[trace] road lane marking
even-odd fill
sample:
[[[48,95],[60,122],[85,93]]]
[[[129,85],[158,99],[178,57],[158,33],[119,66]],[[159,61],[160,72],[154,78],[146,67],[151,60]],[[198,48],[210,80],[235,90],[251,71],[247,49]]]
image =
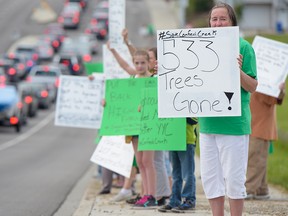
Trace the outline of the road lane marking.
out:
[[[33,135],[48,124],[54,117],[55,116],[55,112],[53,112],[50,114],[40,122],[37,124],[32,128],[26,132],[17,137],[16,138],[5,143],[0,146],[0,151],[6,150],[7,149],[20,143],[29,137]]]

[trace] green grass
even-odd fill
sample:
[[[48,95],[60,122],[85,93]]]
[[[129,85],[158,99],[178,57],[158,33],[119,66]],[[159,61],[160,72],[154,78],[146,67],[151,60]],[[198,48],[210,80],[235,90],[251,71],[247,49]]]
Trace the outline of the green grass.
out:
[[[288,43],[288,34],[280,34],[276,35],[272,34],[274,35],[270,34],[257,34],[260,36],[272,39],[278,41],[286,43]],[[255,36],[248,36],[250,37],[245,37],[245,39],[251,43],[252,43],[253,40]]]
[[[277,140],[273,145],[273,153],[269,155],[268,164],[268,182],[274,185],[280,186],[286,190],[287,192],[288,190],[288,159],[287,155],[288,149],[288,144],[287,139],[284,143],[282,140]]]
[[[279,139],[273,144],[273,149],[274,149],[273,153],[269,155],[268,162],[268,182],[282,187],[288,192],[288,94],[287,96],[288,90],[288,84],[286,80],[286,96],[282,104],[283,105],[277,106],[277,122]]]
[[[286,95],[282,104],[282,105],[277,106],[277,122],[279,133],[279,135],[281,139],[286,139],[282,141],[285,141],[287,146],[288,144],[288,83],[286,79]],[[287,165],[288,167],[288,164]]]

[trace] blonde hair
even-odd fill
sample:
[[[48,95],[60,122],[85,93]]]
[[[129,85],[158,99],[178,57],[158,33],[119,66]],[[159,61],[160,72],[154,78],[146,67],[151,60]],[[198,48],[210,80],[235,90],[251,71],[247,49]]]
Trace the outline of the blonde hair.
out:
[[[144,57],[148,60],[146,61],[149,61],[149,55],[147,51],[143,50],[136,50],[134,53],[132,59],[134,63],[134,60],[137,55],[138,56],[146,56]]]

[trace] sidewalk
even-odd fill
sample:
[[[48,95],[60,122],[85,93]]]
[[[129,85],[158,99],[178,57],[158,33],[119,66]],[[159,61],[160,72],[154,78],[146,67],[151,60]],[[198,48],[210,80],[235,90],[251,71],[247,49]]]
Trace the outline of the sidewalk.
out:
[[[113,203],[109,201],[121,190],[113,188],[111,194],[103,195],[97,195],[101,187],[101,180],[94,177],[90,177],[91,179],[83,196],[79,206],[72,216],[76,216],[117,216],[135,216],[133,215],[142,216],[152,214],[156,216],[165,214],[165,213],[161,213],[156,209],[133,209],[130,205],[125,202]],[[288,215],[288,195],[270,186],[271,199],[268,201],[245,201],[245,215]],[[176,5],[178,1],[171,1],[168,3],[164,0],[145,0],[151,14],[154,25],[156,29],[169,29],[178,28],[177,5]],[[196,204],[196,209],[192,211],[189,211],[189,214],[199,216],[212,215],[208,201],[205,197],[202,187],[199,168],[199,158],[195,156],[196,168],[195,172],[196,178],[196,195],[197,199]],[[228,199],[225,202],[225,215],[229,215]],[[140,192],[140,181],[137,181],[137,191]],[[169,215],[180,215],[176,213],[167,213]]]

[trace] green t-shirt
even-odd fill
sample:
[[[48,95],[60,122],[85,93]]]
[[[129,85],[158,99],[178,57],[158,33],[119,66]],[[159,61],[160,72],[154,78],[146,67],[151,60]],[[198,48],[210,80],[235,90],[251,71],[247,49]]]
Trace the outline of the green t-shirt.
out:
[[[197,138],[197,131],[196,127],[197,129],[198,119],[194,117],[192,118],[186,118],[186,143],[189,144],[196,144]]]
[[[229,117],[203,117],[199,118],[200,132],[203,133],[215,134],[238,135],[243,135],[251,133],[251,124],[250,101],[250,93],[245,90],[241,86],[241,116]],[[247,74],[252,77],[256,79],[257,72],[256,67],[256,60],[255,53],[251,45],[247,41],[240,37],[240,53],[242,54],[243,58],[242,70]]]

